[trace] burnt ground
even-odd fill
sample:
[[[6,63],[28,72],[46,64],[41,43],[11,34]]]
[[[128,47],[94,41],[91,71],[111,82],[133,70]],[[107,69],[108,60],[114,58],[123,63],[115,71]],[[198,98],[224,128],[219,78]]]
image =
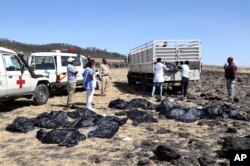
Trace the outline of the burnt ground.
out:
[[[243,137],[249,135],[249,122],[245,121],[229,119],[209,120],[201,120],[191,123],[180,122],[160,116],[153,110],[142,110],[151,114],[159,121],[156,123],[142,123],[134,125],[132,121],[128,120],[111,139],[89,138],[80,142],[74,147],[68,148],[62,147],[52,144],[42,144],[36,137],[37,128],[27,133],[12,133],[5,131],[6,126],[12,122],[17,117],[34,117],[44,112],[49,112],[53,110],[61,110],[65,104],[66,100],[66,96],[57,95],[50,98],[47,104],[42,106],[35,106],[28,100],[24,99],[20,99],[9,105],[0,105],[0,115],[1,119],[0,124],[0,164],[3,165],[102,165],[200,165],[201,161],[208,161],[209,165],[229,165],[229,160],[218,157],[218,151],[222,149],[223,139],[228,136],[237,137]],[[238,74],[238,78],[235,85],[235,97],[238,99],[233,103],[226,103],[227,93],[223,73],[215,71],[211,72],[205,70],[202,74],[201,81],[194,83],[190,82],[188,99],[186,101],[182,101],[177,93],[165,92],[165,98],[171,99],[175,103],[187,107],[229,104],[239,109],[241,114],[246,115],[250,115],[250,74]],[[100,91],[96,91],[94,99],[95,106],[94,107],[96,112],[102,115],[114,115],[122,110],[111,109],[108,107],[109,102],[118,98],[128,101],[134,98],[144,98],[158,105],[155,98],[150,97],[150,92],[141,92],[140,88],[131,86],[126,83],[126,69],[112,69],[112,83],[109,89],[109,94],[104,97],[100,96]],[[169,162],[160,160],[155,154],[155,150],[160,144],[170,148],[182,156]],[[79,91],[76,95],[75,101],[80,107],[84,107],[86,92]],[[86,129],[78,129],[82,133],[86,133]]]

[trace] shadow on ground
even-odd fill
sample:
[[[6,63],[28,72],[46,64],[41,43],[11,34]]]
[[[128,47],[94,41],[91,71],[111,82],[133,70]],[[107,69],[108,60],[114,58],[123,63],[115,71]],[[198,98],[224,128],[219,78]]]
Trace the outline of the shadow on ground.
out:
[[[146,91],[143,91],[142,87],[140,87],[142,86],[138,84],[132,85],[130,85],[126,82],[114,82],[114,86],[122,93],[127,93],[135,95],[136,94],[138,95],[149,96],[151,95],[152,87],[148,87]],[[180,95],[180,91],[169,89],[164,89],[163,94],[164,95],[176,96]],[[159,88],[156,88],[155,95],[159,95]]]
[[[28,101],[19,100],[21,101],[17,100],[19,101],[13,101],[12,103],[4,104],[1,103],[0,106],[0,113],[3,112],[8,112],[16,109],[19,108],[25,107],[33,105],[33,101],[31,100],[26,100]]]

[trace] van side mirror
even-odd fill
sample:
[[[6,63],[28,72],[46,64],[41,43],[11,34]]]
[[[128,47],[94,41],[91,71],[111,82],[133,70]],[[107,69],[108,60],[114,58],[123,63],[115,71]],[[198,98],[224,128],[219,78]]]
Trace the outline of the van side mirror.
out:
[[[21,73],[23,74],[25,70],[25,66],[23,65],[21,65]]]
[[[35,65],[30,65],[30,69],[33,71],[35,71]]]

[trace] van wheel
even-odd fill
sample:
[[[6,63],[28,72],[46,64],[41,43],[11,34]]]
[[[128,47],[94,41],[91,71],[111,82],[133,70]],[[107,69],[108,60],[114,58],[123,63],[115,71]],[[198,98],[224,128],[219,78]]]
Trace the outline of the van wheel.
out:
[[[39,84],[36,88],[34,94],[34,104],[37,105],[41,105],[47,103],[47,101],[49,97],[49,90],[47,86],[43,84]]]

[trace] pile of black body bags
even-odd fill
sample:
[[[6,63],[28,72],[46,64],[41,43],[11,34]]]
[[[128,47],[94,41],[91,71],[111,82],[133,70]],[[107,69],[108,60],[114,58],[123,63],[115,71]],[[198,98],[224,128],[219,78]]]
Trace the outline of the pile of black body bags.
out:
[[[32,130],[36,127],[43,128],[37,131],[36,137],[43,143],[50,144],[57,144],[61,146],[71,147],[77,145],[79,141],[82,141],[86,139],[86,136],[78,131],[79,128],[84,128],[89,129],[87,136],[89,137],[108,138],[112,138],[119,129],[119,125],[120,126],[126,123],[127,119],[121,119],[114,116],[108,116],[104,117],[88,109],[80,108],[73,112],[53,111],[49,113],[46,112],[39,115],[35,118],[30,119],[23,117],[19,117],[14,120],[12,124],[9,124],[6,128],[7,131],[14,132],[20,132],[25,133]],[[68,119],[68,117],[74,119],[71,123]],[[46,129],[53,129],[51,130],[44,130]]]
[[[88,109],[82,108],[77,109],[73,112],[53,111],[49,113],[46,112],[39,115],[35,118],[30,119],[23,117],[19,117],[14,120],[13,123],[7,126],[6,130],[12,132],[21,132],[25,133],[34,129],[34,127],[45,128],[41,129],[37,132],[37,138],[43,143],[52,143],[69,147],[77,145],[79,141],[85,140],[86,136],[78,131],[79,128],[83,128],[88,129],[87,137],[112,138],[119,129],[119,127],[123,125],[130,119],[134,122],[138,123],[149,122],[147,123],[158,122],[151,113],[156,110],[158,116],[163,116],[168,119],[173,119],[184,122],[189,123],[202,119],[207,119],[230,118],[240,120],[249,121],[250,118],[242,115],[237,109],[229,105],[213,105],[202,108],[186,108],[175,104],[167,100],[163,100],[158,106],[144,99],[136,98],[127,102],[121,99],[112,100],[109,104],[109,108],[122,110],[124,111],[116,113],[116,115],[125,115],[127,118],[119,118],[115,116],[102,116]],[[68,118],[68,117],[75,120],[69,122]],[[45,130],[45,129],[52,129],[51,131]]]
[[[148,101],[144,99],[141,99],[137,98],[135,99],[131,99],[133,100],[127,102],[123,100],[119,99],[114,100],[109,103],[109,107],[115,109],[123,109],[121,110],[127,109],[129,110],[133,108],[138,108],[146,110],[156,110],[158,113],[158,115],[164,116],[168,119],[175,119],[176,121],[180,121],[188,123],[190,122],[194,122],[201,119],[212,119],[229,118],[239,120],[249,121],[250,119],[249,117],[245,116],[242,115],[237,108],[235,108],[231,105],[226,104],[222,105],[211,105],[199,107],[187,108],[180,105],[175,104],[172,102],[166,99],[164,100],[158,105],[153,104]],[[140,114],[144,114],[145,116],[149,117],[152,115],[141,111]],[[131,111],[128,111],[125,113],[129,115]],[[136,117],[132,117],[129,119],[134,118],[138,118]]]

